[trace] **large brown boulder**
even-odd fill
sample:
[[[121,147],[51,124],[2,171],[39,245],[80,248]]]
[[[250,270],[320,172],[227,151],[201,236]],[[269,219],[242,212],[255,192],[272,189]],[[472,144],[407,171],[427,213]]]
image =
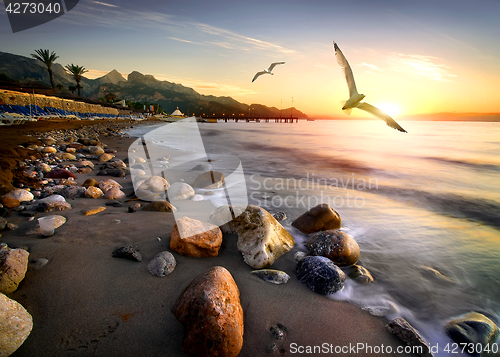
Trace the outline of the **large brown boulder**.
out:
[[[189,218],[186,216],[176,221],[171,235],[170,244],[170,249],[182,255],[193,257],[212,257],[217,256],[222,242],[222,232],[218,226],[208,223]]]
[[[321,204],[312,208],[300,216],[294,221],[292,222],[292,226],[293,226],[302,232],[308,234],[314,233],[320,231],[328,230],[337,229],[341,228],[341,218],[339,214],[327,204]]]
[[[15,301],[0,293],[0,357],[9,356],[15,352],[19,348],[29,335],[33,326],[32,316],[28,313],[24,307]]]
[[[0,293],[9,294],[16,290],[20,282],[24,279],[27,269],[28,259],[29,253],[23,249],[10,249],[4,244],[0,246]]]
[[[347,266],[355,264],[358,260],[360,255],[360,250],[356,241],[346,233],[339,230],[329,230],[318,232],[310,236],[307,244],[309,255],[316,256],[323,256],[328,258],[334,262],[337,266]]]
[[[238,207],[232,207],[233,214],[237,215],[233,220],[226,224],[229,213],[228,206],[222,206],[216,209],[212,214],[209,222],[219,225],[225,226],[225,233],[236,233],[238,237],[237,247],[242,254],[245,262],[255,269],[260,269],[270,267],[280,256],[284,254],[294,246],[294,239],[278,221],[269,213],[264,209],[260,207],[252,205],[248,205],[244,210]]]
[[[186,353],[197,356],[209,356],[232,357],[237,356],[242,348],[244,327],[243,318],[243,310],[240,303],[238,287],[230,273],[224,267],[216,266],[192,281],[179,298],[172,312],[179,321],[184,325],[185,334],[183,348]]]

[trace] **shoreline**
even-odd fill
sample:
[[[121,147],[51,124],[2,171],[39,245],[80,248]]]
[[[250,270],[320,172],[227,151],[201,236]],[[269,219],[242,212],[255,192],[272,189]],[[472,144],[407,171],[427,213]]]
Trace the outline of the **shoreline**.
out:
[[[299,353],[299,346],[347,346],[359,343],[369,346],[390,346],[394,352],[405,344],[385,329],[386,319],[373,316],[350,303],[334,301],[311,291],[296,279],[294,255],[297,246],[276,261],[272,268],[286,271],[292,277],[288,283],[281,285],[270,284],[250,274],[253,269],[245,263],[237,248],[235,235],[224,235],[222,246],[216,258],[192,258],[173,253],[178,265],[170,275],[160,278],[151,275],[146,268],[147,262],[159,252],[169,249],[170,234],[175,223],[172,213],[139,211],[127,213],[128,204],[118,207],[106,206],[106,210],[91,216],[84,216],[80,210],[106,205],[107,199],[78,198],[67,200],[72,206],[71,210],[48,213],[61,215],[67,218],[67,223],[57,229],[53,237],[43,239],[38,235],[25,235],[37,224],[13,211],[6,219],[20,227],[13,231],[2,231],[1,241],[12,247],[26,246],[30,254],[30,259],[45,258],[50,262],[38,270],[28,272],[17,290],[8,296],[22,304],[33,317],[34,328],[27,340],[12,356],[52,356],[56,355],[99,356],[186,356],[181,347],[184,335],[182,324],[176,320],[171,310],[180,294],[194,278],[215,266],[222,266],[229,270],[239,288],[245,326],[243,346],[239,356],[281,355],[279,350],[271,353],[272,335],[268,329],[278,323],[286,327],[286,337],[278,343],[288,353],[302,355],[324,355],[324,353]],[[116,149],[116,159],[124,159],[127,155],[127,147],[136,139],[105,136],[99,139],[111,149]],[[128,244],[138,246],[144,260],[140,263],[111,257],[112,250]],[[96,175],[97,165],[91,174],[76,174],[78,185],[90,177],[99,181],[110,178],[120,183],[126,195],[133,191],[131,179]],[[361,356],[378,354],[357,353]]]

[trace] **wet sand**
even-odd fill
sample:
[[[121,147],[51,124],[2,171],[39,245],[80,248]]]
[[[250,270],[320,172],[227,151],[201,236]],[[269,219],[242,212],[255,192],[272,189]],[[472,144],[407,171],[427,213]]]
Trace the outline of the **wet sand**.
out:
[[[192,258],[173,253],[177,262],[175,270],[166,277],[156,277],[147,272],[147,263],[158,253],[169,249],[170,235],[175,222],[172,213],[139,211],[128,214],[128,203],[121,207],[108,206],[104,211],[92,216],[84,216],[80,210],[106,205],[106,199],[77,198],[67,200],[73,206],[71,210],[52,213],[41,213],[36,216],[59,214],[68,219],[51,238],[43,238],[39,235],[26,235],[37,223],[12,211],[6,220],[20,226],[16,231],[2,231],[1,240],[11,247],[27,247],[31,259],[47,258],[50,263],[35,271],[29,271],[17,290],[8,296],[22,304],[33,317],[34,327],[29,337],[12,356],[185,356],[182,350],[183,328],[171,311],[178,297],[192,280],[212,267],[219,265],[229,270],[238,285],[244,316],[244,344],[239,356],[270,356],[291,355],[314,356],[334,355],[334,353],[298,353],[300,346],[318,346],[347,347],[359,344],[372,347],[391,346],[394,355],[403,356],[395,350],[404,344],[385,329],[385,319],[375,317],[348,303],[334,301],[311,291],[295,278],[294,248],[276,261],[272,268],[286,271],[291,277],[288,283],[280,285],[270,284],[251,274],[252,268],[246,264],[236,246],[237,236],[225,234],[218,258]],[[142,263],[111,257],[112,250],[130,243],[138,247],[143,258]],[[89,178],[100,180],[112,178],[121,184],[126,195],[133,191],[130,175],[125,178],[97,176],[97,164],[92,174],[76,174],[79,185]],[[126,157],[126,151],[134,138],[102,137],[102,142],[117,150],[116,156],[122,159]],[[286,329],[285,339],[277,340],[272,337],[270,327],[280,322]],[[362,350],[352,353],[352,349],[339,355],[391,355],[386,353],[366,353]],[[277,345],[277,351],[270,351],[273,343]]]

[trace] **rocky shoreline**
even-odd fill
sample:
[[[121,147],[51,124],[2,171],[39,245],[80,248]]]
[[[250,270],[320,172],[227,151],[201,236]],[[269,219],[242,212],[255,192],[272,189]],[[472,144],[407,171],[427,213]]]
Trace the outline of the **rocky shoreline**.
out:
[[[195,201],[205,199],[199,190],[214,187],[213,176],[223,183],[224,176],[216,172],[209,181],[198,171],[189,182],[170,182],[159,176],[147,176],[143,169],[144,157],[128,157],[127,149],[133,140],[120,132],[131,124],[106,122],[81,128],[29,132],[33,138],[21,149],[27,154],[19,163],[12,183],[15,188],[1,197],[0,215],[1,241],[6,243],[0,247],[0,290],[5,314],[0,319],[4,339],[0,339],[0,355],[28,356],[75,355],[121,355],[182,356],[187,354],[213,356],[288,355],[297,346],[328,346],[332,348],[354,344],[391,346],[392,355],[416,355],[395,352],[406,345],[419,347],[421,356],[431,355],[431,351],[417,332],[401,318],[388,322],[372,316],[349,304],[332,301],[323,297],[342,289],[346,278],[365,284],[373,283],[373,278],[367,269],[356,264],[361,252],[355,240],[341,230],[341,215],[327,205],[317,205],[299,217],[287,218],[285,213],[272,215],[259,206],[236,207],[222,206],[213,211],[208,223],[185,217],[175,220],[172,213],[177,208],[158,194],[166,192],[169,198]],[[468,315],[446,326],[452,339],[486,345],[496,338],[499,329],[485,316]],[[309,236],[305,253],[296,246],[292,235],[278,221],[293,218],[293,228]],[[35,218],[56,214],[55,235],[43,238]],[[2,321],[12,321],[13,316],[23,322],[12,326]],[[357,355],[374,355],[365,349]],[[304,355],[321,355],[315,350]],[[233,219],[226,218],[235,212],[239,214]],[[462,328],[476,324],[472,331]]]

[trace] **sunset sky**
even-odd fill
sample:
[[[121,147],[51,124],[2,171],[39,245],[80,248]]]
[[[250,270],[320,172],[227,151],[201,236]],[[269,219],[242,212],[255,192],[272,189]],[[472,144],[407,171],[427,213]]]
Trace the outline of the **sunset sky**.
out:
[[[0,4],[0,51],[28,56],[40,47],[56,51],[62,65],[73,63],[89,69],[88,77],[95,78],[115,69],[126,76],[133,70],[193,88],[203,94],[230,96],[246,104],[257,103],[286,108],[293,105],[310,116],[321,117],[343,116],[340,102],[348,98],[347,86],[342,72],[335,59],[332,42],[336,41],[352,67],[359,92],[365,94],[367,102],[386,110],[396,118],[407,115],[446,112],[500,112],[500,0],[410,1],[393,0],[375,1],[296,0],[210,1],[185,0],[181,1],[80,0],[79,4],[67,14],[53,21],[35,28],[13,34],[9,25],[4,6]],[[274,76],[262,76],[252,84],[253,75],[275,61],[285,61],[286,65],[275,67]]]

